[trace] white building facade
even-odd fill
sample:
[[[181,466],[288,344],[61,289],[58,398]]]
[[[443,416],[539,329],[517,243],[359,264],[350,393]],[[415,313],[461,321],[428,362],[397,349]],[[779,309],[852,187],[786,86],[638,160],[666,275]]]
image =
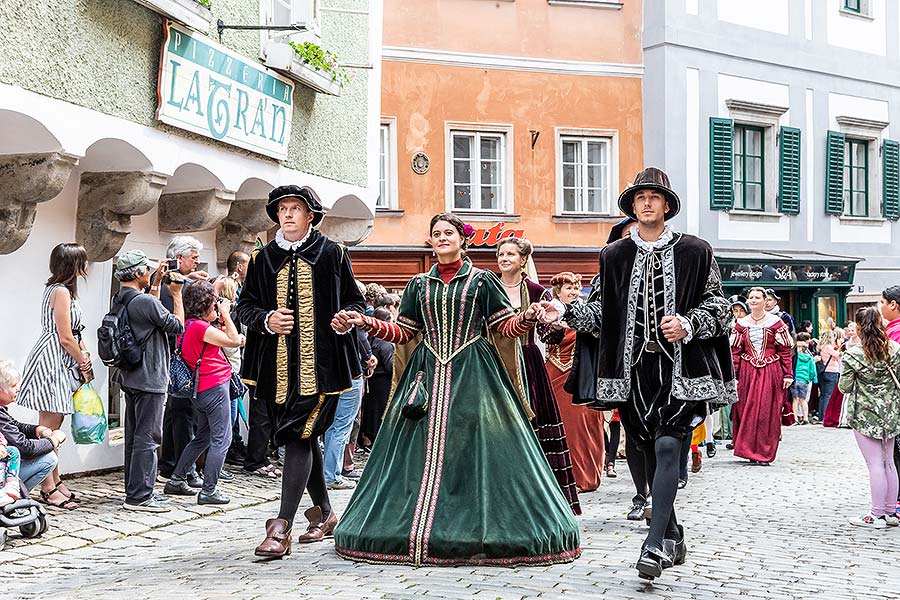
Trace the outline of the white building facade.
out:
[[[728,293],[738,293],[752,283],[777,289],[796,320],[811,320],[815,331],[851,320],[855,307],[876,302],[885,286],[900,284],[900,224],[900,7],[897,0],[650,0],[645,3],[644,50],[645,54],[644,107],[645,163],[666,169],[684,205],[674,224],[678,229],[704,237],[715,247]]]
[[[364,240],[371,229],[378,190],[378,137],[380,101],[381,4],[364,0],[103,0],[92,2],[62,0],[50,3],[11,2],[0,5],[0,21],[12,24],[0,43],[0,163],[0,276],[6,282],[0,296],[0,310],[5,320],[0,356],[21,368],[40,331],[41,298],[51,249],[60,242],[77,242],[88,248],[89,277],[78,285],[86,346],[96,357],[96,331],[116,287],[112,274],[116,255],[134,248],[161,259],[172,236],[187,233],[202,241],[201,266],[213,274],[223,271],[226,257],[235,249],[249,249],[258,237],[265,241],[273,225],[263,210],[269,190],[287,183],[314,187],[328,212],[321,230],[348,245]],[[106,442],[95,446],[64,445],[59,463],[64,472],[85,472],[122,465],[122,400],[99,359],[94,361],[95,386],[106,404],[111,428]],[[338,68],[336,76],[303,60],[300,51],[320,50]],[[13,404],[12,413],[25,422],[36,422],[37,415]],[[231,29],[235,26],[276,26],[272,29]]]

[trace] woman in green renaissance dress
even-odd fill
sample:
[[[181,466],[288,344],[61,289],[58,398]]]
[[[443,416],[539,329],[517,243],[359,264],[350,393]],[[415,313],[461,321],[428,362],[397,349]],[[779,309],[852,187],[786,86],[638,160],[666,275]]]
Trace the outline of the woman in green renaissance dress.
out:
[[[397,324],[381,322],[354,312],[339,312],[331,325],[341,333],[356,325],[383,339],[403,345],[420,333],[423,339],[412,353],[386,412],[382,426],[358,486],[335,532],[336,551],[345,558],[372,563],[426,565],[480,564],[506,566],[568,562],[580,556],[578,527],[530,427],[529,412],[492,342],[492,335],[514,338],[526,333],[537,321],[542,309],[535,304],[517,316],[495,274],[474,267],[464,254],[469,226],[450,213],[432,218],[430,240],[439,264],[410,280],[404,292]]]

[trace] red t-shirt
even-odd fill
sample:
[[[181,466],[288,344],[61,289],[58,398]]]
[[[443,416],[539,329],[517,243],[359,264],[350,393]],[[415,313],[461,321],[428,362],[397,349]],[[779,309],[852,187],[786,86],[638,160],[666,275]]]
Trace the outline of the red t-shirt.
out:
[[[224,355],[221,347],[207,343],[203,356],[200,369],[198,388],[198,393],[215,387],[230,380],[232,374],[232,370]],[[202,320],[189,320],[186,327],[182,349],[182,356],[189,368],[194,369],[204,343],[203,338],[207,329],[210,327],[210,323]],[[180,335],[176,343],[182,343]]]

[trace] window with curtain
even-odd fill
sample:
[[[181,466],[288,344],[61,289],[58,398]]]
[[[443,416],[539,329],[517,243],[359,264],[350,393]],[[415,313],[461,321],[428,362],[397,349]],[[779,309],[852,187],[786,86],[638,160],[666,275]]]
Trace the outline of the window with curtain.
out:
[[[585,213],[610,214],[610,164],[611,140],[607,138],[566,136],[561,138],[561,163],[562,209],[563,213]]]
[[[765,211],[764,143],[765,137],[763,128],[744,125],[734,125],[733,162],[734,209]]]
[[[470,210],[503,211],[506,205],[504,183],[506,134],[498,132],[451,131],[453,204],[453,210]]]
[[[844,161],[843,196],[845,215],[867,217],[869,213],[868,166],[868,141],[847,138],[845,142]]]

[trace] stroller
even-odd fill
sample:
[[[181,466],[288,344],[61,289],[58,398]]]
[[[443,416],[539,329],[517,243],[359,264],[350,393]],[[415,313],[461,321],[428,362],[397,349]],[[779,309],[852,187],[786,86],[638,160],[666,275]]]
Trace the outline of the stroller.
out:
[[[36,501],[28,497],[28,494],[23,485],[21,489],[21,496],[19,500],[0,508],[0,552],[4,549],[8,535],[7,528],[18,527],[21,535],[26,538],[35,538],[46,532],[49,526],[47,515],[43,507]]]

